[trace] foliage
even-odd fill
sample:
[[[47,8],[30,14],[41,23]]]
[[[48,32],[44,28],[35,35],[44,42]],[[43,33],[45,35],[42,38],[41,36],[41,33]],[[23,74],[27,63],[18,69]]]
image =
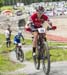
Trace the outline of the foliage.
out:
[[[18,3],[19,2],[26,4],[28,4],[38,2],[44,2],[42,1],[46,2],[49,1],[47,2],[51,1],[49,2],[54,1],[64,1],[62,0],[2,0],[4,1],[4,5],[14,5]]]
[[[13,7],[11,6],[5,6],[1,7],[2,12],[4,10],[13,10]]]
[[[4,0],[0,0],[0,10],[1,12],[1,8],[3,5]]]

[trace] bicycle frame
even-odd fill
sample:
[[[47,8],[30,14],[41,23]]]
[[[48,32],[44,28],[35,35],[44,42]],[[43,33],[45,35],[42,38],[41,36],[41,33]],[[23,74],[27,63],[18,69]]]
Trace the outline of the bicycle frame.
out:
[[[45,33],[47,32],[39,33],[38,31],[38,36],[37,45],[36,56],[32,58],[34,58],[34,62],[36,69],[39,69],[40,67],[40,60],[42,60],[43,67],[43,71],[44,71],[46,75],[49,75],[50,69],[50,58],[49,54],[48,45],[46,39],[46,34]],[[45,64],[47,61],[47,66],[45,66]],[[42,29],[42,31],[43,31],[43,30]],[[46,70],[46,71],[45,72],[45,70]]]
[[[45,33],[38,33],[38,35],[37,46],[38,44],[37,48],[39,45],[39,49],[38,47],[37,49],[39,53],[39,55],[38,55],[41,60],[42,58],[40,57],[43,57],[44,49],[43,49],[45,38],[46,38]]]

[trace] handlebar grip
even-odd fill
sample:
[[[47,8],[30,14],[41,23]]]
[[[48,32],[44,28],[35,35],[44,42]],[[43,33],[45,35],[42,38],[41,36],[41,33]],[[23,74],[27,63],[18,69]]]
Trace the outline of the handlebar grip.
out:
[[[52,30],[52,28],[48,27],[47,26],[47,30]]]

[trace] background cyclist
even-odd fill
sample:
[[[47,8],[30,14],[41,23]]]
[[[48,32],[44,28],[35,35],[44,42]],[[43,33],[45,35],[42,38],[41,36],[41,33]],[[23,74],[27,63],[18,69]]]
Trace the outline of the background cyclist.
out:
[[[14,44],[16,44],[16,45],[20,43],[21,43],[21,39],[22,37],[24,43],[24,38],[21,31],[17,31],[19,32],[15,35],[14,40]]]

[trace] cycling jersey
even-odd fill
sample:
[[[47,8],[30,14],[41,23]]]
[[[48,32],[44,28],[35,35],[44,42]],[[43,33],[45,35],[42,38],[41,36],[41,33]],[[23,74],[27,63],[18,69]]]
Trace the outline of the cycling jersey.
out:
[[[14,43],[17,44],[21,42],[21,37],[24,39],[23,35],[16,35],[14,38]]]
[[[40,19],[39,19],[37,15],[37,13],[34,13],[30,18],[30,19],[38,29],[38,27],[41,27],[42,23],[45,23],[43,22],[48,20],[48,17],[44,14],[43,13]]]

